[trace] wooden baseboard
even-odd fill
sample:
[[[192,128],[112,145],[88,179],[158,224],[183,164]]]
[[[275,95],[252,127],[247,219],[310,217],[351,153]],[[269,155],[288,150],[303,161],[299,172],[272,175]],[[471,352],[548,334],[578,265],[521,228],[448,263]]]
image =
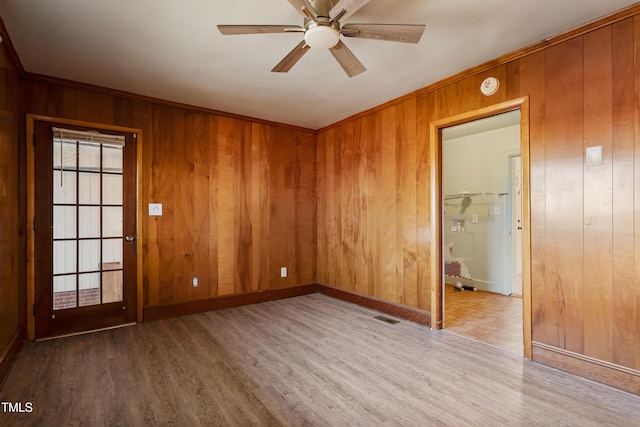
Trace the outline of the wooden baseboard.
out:
[[[606,384],[619,389],[636,394],[640,394],[640,371],[632,369],[561,349],[541,343],[532,342],[532,360],[536,362],[551,366],[594,381]]]
[[[318,292],[322,293],[328,296],[339,299],[382,312],[393,316],[427,326],[431,327],[431,316],[430,312],[409,307],[370,297],[336,288],[322,284],[318,284]]]
[[[182,303],[144,307],[143,312],[143,318],[145,322],[220,309],[245,305],[304,295],[319,292],[331,297],[349,302],[423,325],[430,326],[431,317],[429,312],[393,303],[367,296],[343,290],[322,284],[310,284],[288,288],[218,297]]]
[[[143,321],[145,322],[191,314],[263,302],[304,295],[318,292],[318,285],[314,284],[308,284],[294,287],[241,294],[231,295],[181,303],[147,307],[143,308]]]
[[[8,345],[0,356],[0,387],[6,378],[14,360],[19,353],[26,339],[26,328],[20,327],[15,333]]]

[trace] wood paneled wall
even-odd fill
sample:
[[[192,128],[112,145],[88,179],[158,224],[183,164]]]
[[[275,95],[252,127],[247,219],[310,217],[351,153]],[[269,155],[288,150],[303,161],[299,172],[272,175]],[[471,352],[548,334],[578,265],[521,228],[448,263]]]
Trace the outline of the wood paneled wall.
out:
[[[19,125],[19,92],[21,85],[18,70],[5,49],[6,43],[0,46],[0,363],[18,338],[20,330],[25,326],[24,312],[25,268],[24,247],[24,233],[20,232],[24,225],[21,216],[20,181],[19,168],[20,160]],[[2,378],[3,369],[0,364],[0,381]]]
[[[145,175],[148,179],[146,200],[163,203],[164,213],[162,217],[146,218],[144,278],[148,306],[203,298],[273,289],[315,282],[315,133],[161,106],[151,106],[151,137],[145,150]],[[288,278],[280,278],[280,267],[288,267]],[[198,277],[200,284],[198,288],[191,287],[192,277]]]
[[[424,269],[429,263],[429,203],[428,147],[425,132],[417,133],[416,120],[422,110],[414,98],[403,103],[368,116],[350,121],[321,133],[318,137],[318,278],[320,282],[347,290],[427,310],[429,288]]]
[[[522,96],[529,96],[532,322],[533,340],[543,346],[640,371],[640,122],[640,17],[631,16],[532,52],[441,86],[421,91],[317,132],[304,130],[61,84],[32,80],[22,82],[23,106],[18,110],[16,90],[22,85],[4,53],[0,58],[4,83],[0,88],[2,131],[0,135],[0,207],[3,211],[0,226],[0,351],[25,318],[19,290],[24,288],[24,260],[14,254],[25,252],[21,221],[20,174],[25,172],[15,142],[19,133],[18,111],[143,129],[142,203],[163,202],[164,216],[142,219],[144,307],[157,307],[226,295],[281,288],[316,282],[419,309],[430,311],[431,216],[430,149],[429,123]],[[584,165],[584,148],[593,145],[603,145],[603,165]],[[487,98],[478,91],[481,81],[490,75],[501,79],[499,93]],[[287,279],[280,278],[280,266],[290,270]],[[199,277],[199,288],[191,287],[191,277]]]
[[[640,371],[640,114],[640,17],[631,16],[467,77],[445,86],[424,91],[321,130],[318,136],[318,282],[430,311],[430,219],[429,146],[428,123],[522,96],[530,96],[530,177],[533,341],[589,358]],[[480,82],[489,75],[499,78],[502,84],[496,96],[484,97],[479,90]],[[585,147],[603,145],[603,165],[585,166]]]
[[[509,86],[517,86],[518,68],[510,63],[484,73],[455,83],[438,90],[407,98],[400,102],[320,131],[318,138],[318,280],[322,283],[374,297],[430,311],[431,210],[430,191],[429,125],[432,121],[474,110],[519,96]],[[497,76],[502,82],[501,91],[489,100],[479,92],[480,83],[489,75]]]
[[[306,130],[174,106],[162,105],[145,100],[37,81],[27,81],[25,111],[36,114],[142,129],[142,224],[144,307],[183,303],[225,295],[277,289],[316,282],[316,257],[315,132]],[[162,217],[148,217],[146,207],[148,203],[163,203]],[[280,278],[280,267],[288,267],[288,277]],[[194,288],[191,281],[198,277],[199,286]]]

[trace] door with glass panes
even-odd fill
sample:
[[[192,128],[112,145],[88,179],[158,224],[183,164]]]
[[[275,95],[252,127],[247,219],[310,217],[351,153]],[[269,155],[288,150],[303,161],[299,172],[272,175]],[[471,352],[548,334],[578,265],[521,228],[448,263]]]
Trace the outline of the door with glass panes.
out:
[[[35,296],[36,338],[110,327],[136,321],[136,172],[136,139],[134,134],[91,129],[37,121],[35,127]]]

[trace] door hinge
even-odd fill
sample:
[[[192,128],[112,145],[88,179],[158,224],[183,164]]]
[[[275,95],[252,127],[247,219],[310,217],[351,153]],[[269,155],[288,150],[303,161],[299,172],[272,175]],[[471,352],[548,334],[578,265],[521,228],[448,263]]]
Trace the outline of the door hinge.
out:
[[[134,139],[137,139],[137,133],[134,133],[132,134]]]

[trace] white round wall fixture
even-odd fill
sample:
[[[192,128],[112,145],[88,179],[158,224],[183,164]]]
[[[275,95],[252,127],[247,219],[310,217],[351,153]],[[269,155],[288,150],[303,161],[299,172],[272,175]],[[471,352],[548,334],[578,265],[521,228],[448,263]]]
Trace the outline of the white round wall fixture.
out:
[[[481,84],[480,89],[482,93],[486,96],[490,96],[496,93],[499,88],[500,84],[499,80],[497,78],[493,77],[487,77]]]

